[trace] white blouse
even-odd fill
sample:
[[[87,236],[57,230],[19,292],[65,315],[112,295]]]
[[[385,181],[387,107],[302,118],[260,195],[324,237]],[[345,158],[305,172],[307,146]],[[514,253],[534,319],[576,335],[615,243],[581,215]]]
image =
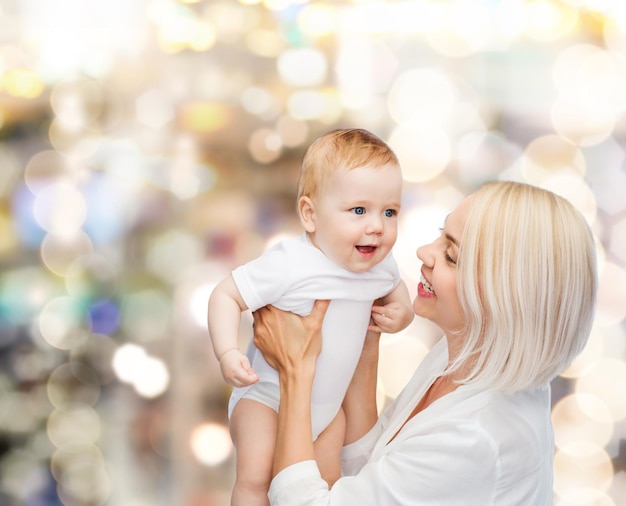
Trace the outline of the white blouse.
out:
[[[390,442],[434,380],[440,375],[447,362],[447,343],[445,338],[439,341],[424,359],[408,384],[394,401],[383,413],[376,424],[363,438],[344,448],[342,458],[343,475],[329,491],[314,461],[299,462],[281,471],[272,481],[269,494],[272,506],[312,506],[325,505],[348,506],[378,506],[411,505],[446,506],[461,505],[546,506],[552,504],[553,458],[554,440],[550,414],[550,391],[548,385],[540,389],[508,395],[495,390],[479,390],[471,386],[462,386],[442,397],[414,416]]]

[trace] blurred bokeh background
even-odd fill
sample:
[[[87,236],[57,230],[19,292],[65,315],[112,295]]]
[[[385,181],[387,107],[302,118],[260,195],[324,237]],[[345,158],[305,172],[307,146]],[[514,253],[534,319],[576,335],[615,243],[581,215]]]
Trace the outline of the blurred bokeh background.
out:
[[[206,301],[213,286],[234,267],[254,257],[279,237],[301,233],[295,214],[295,189],[302,152],[315,137],[335,127],[365,127],[389,142],[400,157],[406,179],[400,238],[394,251],[413,295],[419,268],[414,249],[434,237],[446,214],[482,182],[497,178],[528,181],[566,196],[585,214],[597,238],[601,284],[597,319],[587,348],[567,372],[553,382],[553,416],[557,446],[555,457],[555,505],[626,505],[626,4],[621,0],[433,0],[379,1],[231,0],[0,0],[0,505],[226,506],[233,480],[234,456],[227,429],[226,404],[229,397],[210,349],[206,327]],[[417,321],[402,334],[383,337],[380,370],[380,405],[394,397],[440,333],[426,322]],[[241,332],[242,348],[250,336],[250,315],[245,316]]]

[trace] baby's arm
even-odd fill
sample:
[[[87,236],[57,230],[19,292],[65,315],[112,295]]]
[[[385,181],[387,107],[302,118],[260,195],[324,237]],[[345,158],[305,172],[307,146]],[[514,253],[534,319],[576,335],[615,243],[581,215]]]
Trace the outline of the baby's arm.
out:
[[[222,374],[226,383],[238,387],[250,385],[259,380],[254,372],[246,355],[239,351],[238,342],[238,334],[241,317],[241,312],[248,309],[241,296],[232,276],[228,276],[217,285],[210,296],[208,306],[208,326],[215,355],[219,361]]]
[[[406,285],[402,280],[393,291],[378,301],[380,304],[375,303],[372,308],[372,321],[367,330],[376,332],[391,333],[399,332],[408,326],[413,320],[415,316]]]

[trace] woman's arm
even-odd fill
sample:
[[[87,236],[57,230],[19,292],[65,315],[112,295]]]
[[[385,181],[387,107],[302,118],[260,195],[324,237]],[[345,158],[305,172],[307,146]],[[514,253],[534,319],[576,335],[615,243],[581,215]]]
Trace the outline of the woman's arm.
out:
[[[380,333],[368,331],[364,343],[363,349],[356,369],[344,399],[343,404],[347,424],[344,444],[350,444],[359,439],[373,427],[378,418],[377,401],[376,396]]]
[[[311,417],[311,394],[316,361],[322,347],[321,332],[322,323],[329,301],[316,301],[311,314],[303,318],[291,313],[281,311],[269,305],[254,312],[254,343],[271,366],[278,370],[280,386],[280,398],[276,447],[274,457],[273,474],[275,475],[290,465],[315,458],[312,436]]]

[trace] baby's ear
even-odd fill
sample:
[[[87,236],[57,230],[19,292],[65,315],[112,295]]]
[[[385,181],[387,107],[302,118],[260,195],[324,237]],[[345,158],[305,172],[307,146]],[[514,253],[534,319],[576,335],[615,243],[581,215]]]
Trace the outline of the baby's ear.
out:
[[[298,210],[301,222],[304,228],[307,232],[311,233],[315,232],[316,227],[315,222],[315,208],[314,203],[308,196],[304,196],[299,198],[298,205]]]

